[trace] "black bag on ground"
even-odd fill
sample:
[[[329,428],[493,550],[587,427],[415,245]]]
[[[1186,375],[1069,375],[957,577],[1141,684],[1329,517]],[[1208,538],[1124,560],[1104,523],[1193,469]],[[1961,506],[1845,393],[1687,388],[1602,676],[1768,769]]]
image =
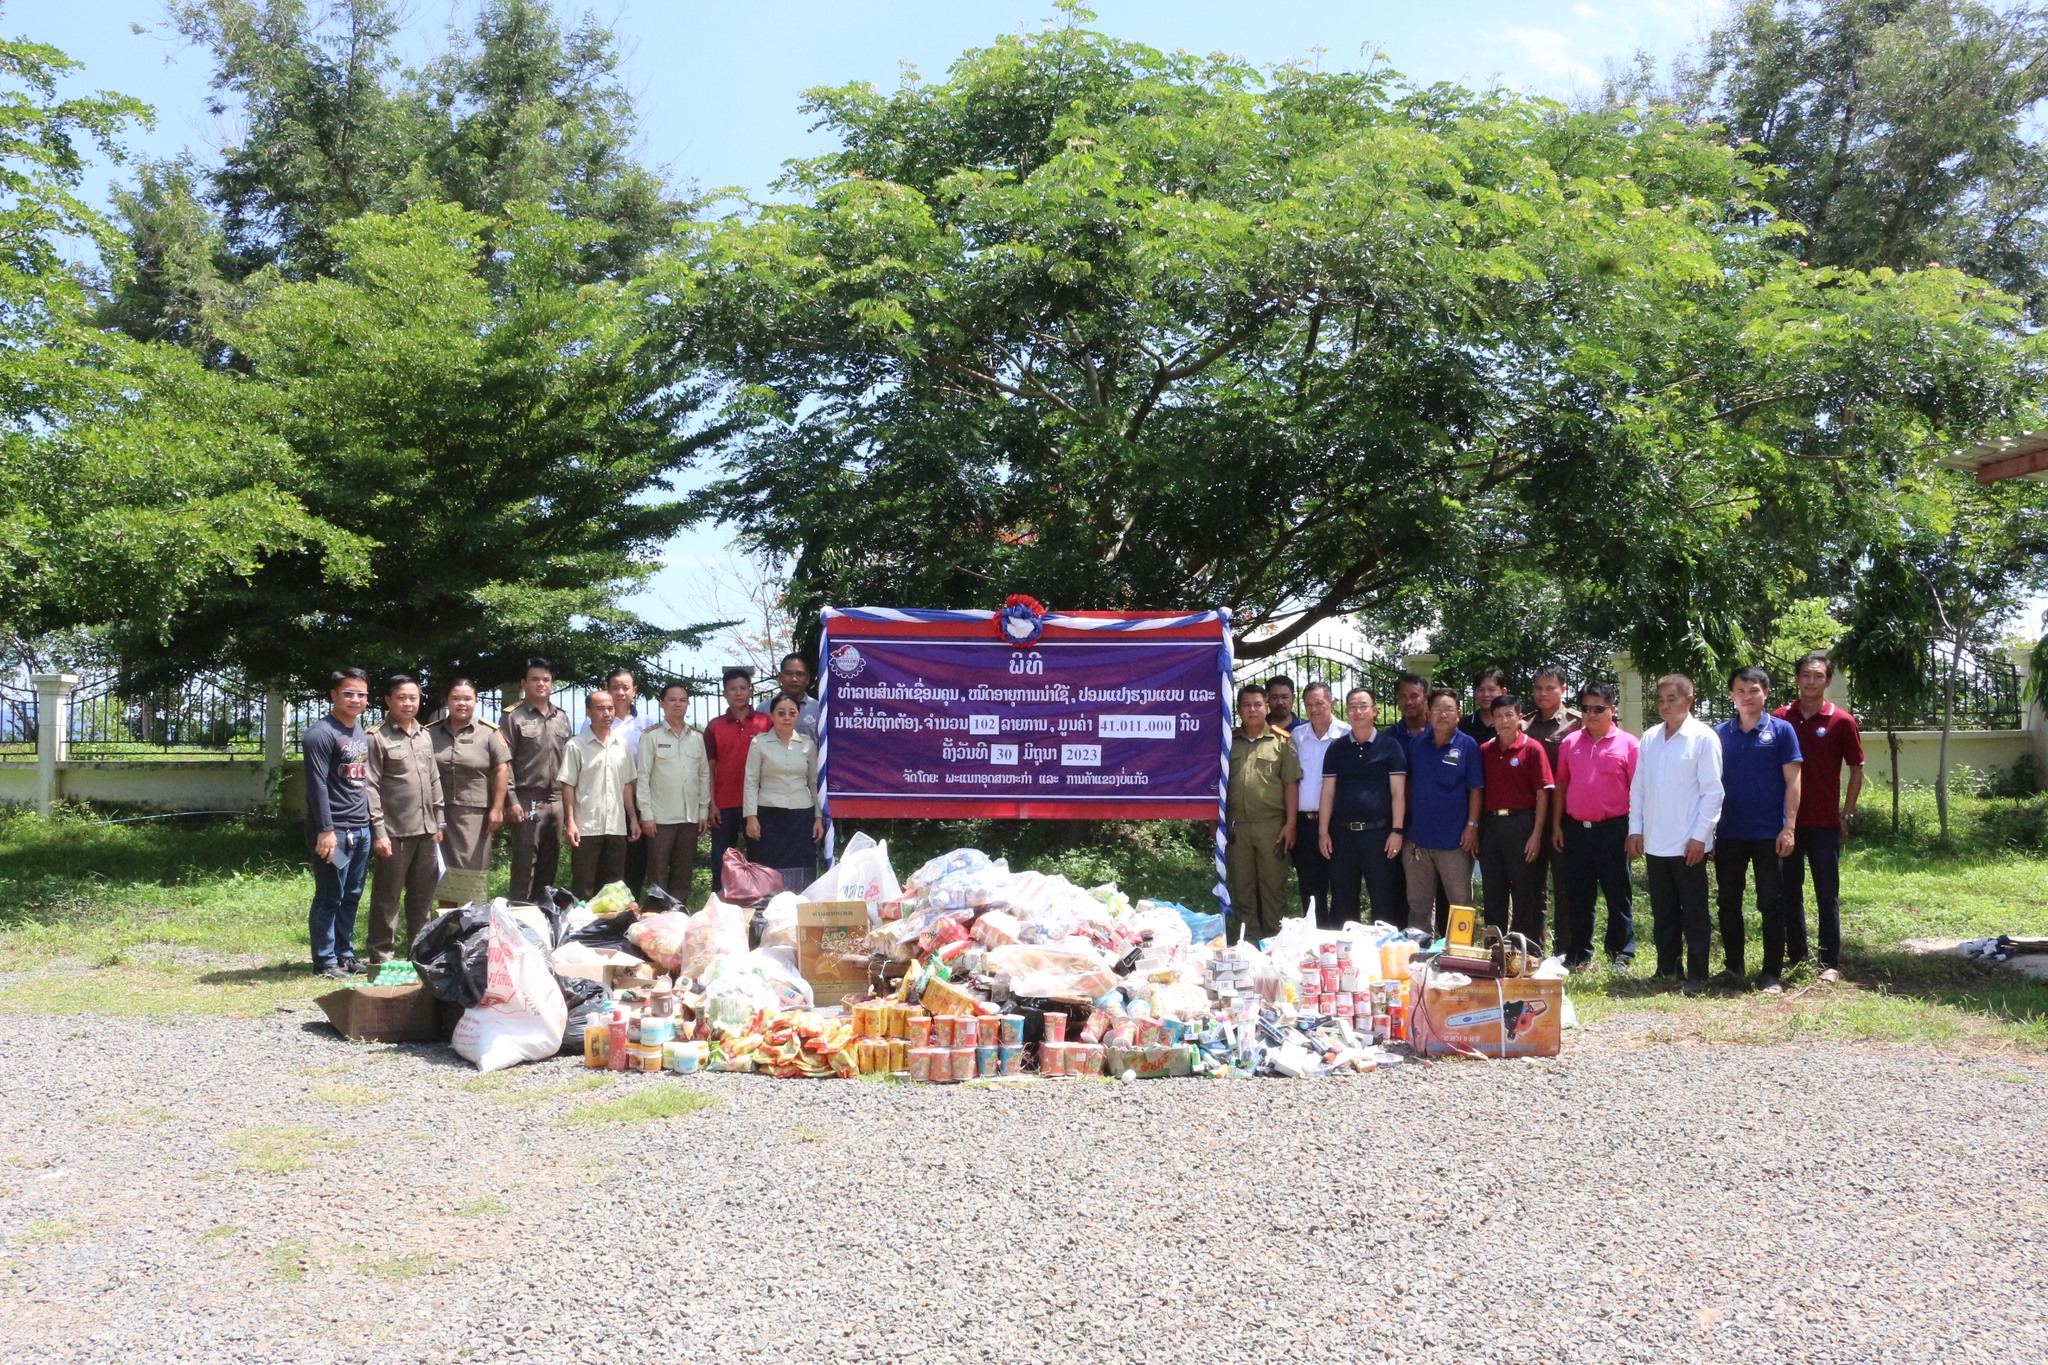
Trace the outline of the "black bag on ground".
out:
[[[671,910],[687,912],[686,906],[664,888],[652,885],[637,899],[641,915],[649,916]]]
[[[567,1022],[561,1052],[565,1054],[583,1052],[586,1025],[593,1019],[600,1019],[611,1006],[611,996],[602,984],[588,979],[556,976],[568,1007]]]
[[[437,999],[465,1008],[473,1006],[485,995],[489,982],[488,948],[489,906],[473,904],[449,910],[430,922],[414,941],[410,956],[422,983]]]
[[[625,931],[640,918],[637,909],[629,908],[614,916],[598,919],[567,935],[565,942],[574,942],[596,949],[611,949],[630,954],[646,961],[652,960],[628,939]]]

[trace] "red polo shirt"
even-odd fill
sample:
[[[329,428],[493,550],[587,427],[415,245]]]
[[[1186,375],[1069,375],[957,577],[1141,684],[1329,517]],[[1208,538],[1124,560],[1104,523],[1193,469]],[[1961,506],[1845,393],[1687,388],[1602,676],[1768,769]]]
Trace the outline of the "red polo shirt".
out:
[[[1546,752],[1540,742],[1520,733],[1512,748],[1503,749],[1498,736],[1485,742],[1480,750],[1485,782],[1482,805],[1484,811],[1534,809],[1541,793],[1554,785]]]
[[[736,721],[728,710],[705,725],[704,735],[708,758],[716,765],[713,795],[714,805],[720,809],[738,809],[744,805],[745,772],[751,740],[755,735],[772,730],[772,722],[766,713],[751,709],[745,722]]]
[[[1864,766],[1865,760],[1858,723],[1850,713],[1827,700],[1812,716],[1804,716],[1796,700],[1772,713],[1792,725],[1797,735],[1803,760],[1801,799],[1796,820],[1797,826],[1841,829],[1840,810],[1843,763]]]

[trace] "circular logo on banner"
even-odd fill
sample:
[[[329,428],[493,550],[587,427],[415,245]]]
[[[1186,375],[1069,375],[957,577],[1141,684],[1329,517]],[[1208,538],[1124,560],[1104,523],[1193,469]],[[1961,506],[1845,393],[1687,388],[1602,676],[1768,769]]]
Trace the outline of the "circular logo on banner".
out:
[[[831,651],[829,657],[829,665],[835,675],[842,678],[852,678],[858,676],[864,669],[865,661],[855,646],[847,643]]]
[[[1042,633],[1047,610],[1035,599],[1027,595],[1018,594],[1007,597],[1003,608],[996,618],[997,628],[1004,640],[1016,648],[1025,648],[1036,642]]]

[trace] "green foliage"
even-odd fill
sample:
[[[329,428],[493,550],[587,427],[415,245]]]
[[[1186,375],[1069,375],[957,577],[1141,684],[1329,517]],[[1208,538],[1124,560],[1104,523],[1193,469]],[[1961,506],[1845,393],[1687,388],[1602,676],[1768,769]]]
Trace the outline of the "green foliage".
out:
[[[1770,195],[1777,208],[1804,228],[1795,249],[1817,264],[1904,269],[1945,261],[2026,299],[2038,319],[2048,296],[2042,249],[2048,202],[2048,159],[2034,133],[2033,119],[2048,91],[2048,16],[2033,7],[1995,7],[1966,0],[1748,0],[1711,40],[1697,76],[1701,97],[1737,137],[1751,140],[1782,177]]]
[[[488,0],[442,55],[402,71],[392,49],[400,18],[385,0],[180,0],[171,23],[214,60],[214,113],[236,113],[244,130],[213,165],[149,165],[119,202],[132,247],[101,307],[101,321],[158,346],[191,391],[175,412],[215,411],[241,462],[222,476],[249,507],[241,523],[210,522],[220,541],[171,592],[137,610],[82,608],[84,620],[114,621],[109,642],[143,678],[232,664],[262,679],[312,684],[338,663],[500,679],[527,653],[546,652],[565,676],[591,674],[697,635],[656,629],[618,604],[657,567],[653,554],[688,518],[683,504],[662,494],[715,426],[686,437],[696,402],[674,346],[647,327],[647,259],[676,235],[684,207],[630,155],[636,125],[609,33],[591,22],[565,33],[544,0]],[[87,556],[81,576],[100,584],[124,583],[117,547],[166,541],[145,525]],[[126,418],[118,426],[140,452],[161,452],[170,441]],[[161,465],[138,463],[133,482],[160,477]]]
[[[1652,671],[1741,656],[1883,502],[1883,479],[1921,468],[1935,431],[1982,426],[2013,410],[2031,377],[2014,365],[2011,305],[1952,270],[1812,270],[1777,249],[1752,160],[1712,133],[1655,108],[1574,114],[1509,92],[1406,88],[1385,72],[1260,71],[1226,58],[1162,52],[1071,26],[967,52],[946,78],[884,95],[863,84],[809,92],[807,108],[841,145],[789,169],[782,202],[750,204],[705,229],[691,267],[675,273],[676,327],[728,381],[729,416],[746,424],[724,481],[703,496],[755,546],[797,550],[789,600],[800,618],[827,601],[973,606],[1025,589],[1060,607],[1229,606],[1242,632],[1299,615],[1240,654],[1263,658],[1333,614],[1432,615],[1431,586],[1448,576],[1482,583],[1507,562],[1563,579],[1586,634],[1624,640]]]
[[[272,556],[170,618],[116,626],[125,657],[169,671],[199,663],[237,663],[260,677],[312,680],[339,662],[499,678],[515,675],[521,654],[547,652],[566,676],[599,672],[607,662],[653,652],[688,633],[655,630],[615,603],[655,567],[651,553],[687,519],[681,503],[656,496],[699,439],[681,436],[692,399],[667,351],[649,336],[640,286],[572,283],[580,248],[601,230],[522,205],[493,232],[494,284],[478,263],[485,221],[451,205],[430,203],[394,217],[368,213],[331,230],[340,257],[334,276],[294,283],[259,276],[248,311],[220,323],[219,333],[248,366],[236,387],[248,413],[292,451],[303,473],[294,490],[313,514],[375,548],[362,582],[341,585],[308,556]]]

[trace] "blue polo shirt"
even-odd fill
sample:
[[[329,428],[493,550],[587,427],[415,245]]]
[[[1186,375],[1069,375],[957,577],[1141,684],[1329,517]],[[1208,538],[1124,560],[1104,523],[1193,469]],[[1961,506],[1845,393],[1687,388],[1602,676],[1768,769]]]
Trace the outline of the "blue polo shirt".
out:
[[[1722,839],[1751,840],[1775,839],[1784,827],[1786,783],[1782,765],[1803,760],[1796,731],[1786,720],[1766,713],[1751,732],[1742,730],[1739,716],[1715,727],[1722,751],[1722,782],[1724,798],[1716,835]]]
[[[1484,769],[1479,746],[1468,735],[1454,730],[1448,745],[1438,746],[1432,729],[1416,737],[1409,751],[1407,840],[1421,848],[1444,850],[1458,847],[1469,818],[1467,792],[1484,788]]]

